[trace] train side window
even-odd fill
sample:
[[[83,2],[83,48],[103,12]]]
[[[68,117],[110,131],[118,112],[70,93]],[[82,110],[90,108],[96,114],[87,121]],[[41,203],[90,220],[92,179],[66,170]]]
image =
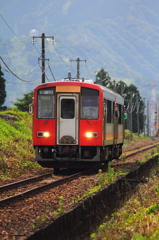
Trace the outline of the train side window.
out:
[[[111,101],[107,100],[107,123],[111,123],[112,121],[112,109],[111,104],[112,106]]]
[[[119,119],[118,123],[121,124],[123,124],[123,106],[121,105],[119,105]]]
[[[87,88],[83,88],[82,86],[81,96],[82,94],[81,101],[81,118],[84,119],[98,119],[99,111],[99,106],[98,108],[99,102],[99,91],[94,89]]]
[[[75,115],[75,103],[74,99],[62,99],[61,102],[61,118],[66,119],[73,119]]]
[[[38,98],[37,113],[37,117],[40,118],[54,118],[54,103],[55,101],[54,96],[55,98],[54,93],[54,88],[45,88],[47,89],[42,89],[38,90]]]

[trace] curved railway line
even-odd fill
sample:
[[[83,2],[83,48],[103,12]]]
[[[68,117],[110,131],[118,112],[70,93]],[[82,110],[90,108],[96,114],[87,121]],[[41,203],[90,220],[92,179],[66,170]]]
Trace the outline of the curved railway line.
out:
[[[33,194],[37,194],[43,192],[41,191],[46,191],[50,188],[53,188],[60,185],[73,180],[77,178],[82,175],[86,175],[88,173],[88,169],[87,171],[84,171],[76,173],[66,177],[60,176],[52,177],[52,172],[34,177],[33,177],[19,181],[10,183],[10,184],[0,186],[0,205],[4,206],[3,205],[11,202],[18,199],[31,196]],[[154,142],[155,143],[146,146],[140,147],[138,147],[132,150],[124,151],[123,156],[129,157],[139,153],[140,152],[145,151],[154,147],[158,144]],[[92,170],[90,168],[89,172]]]

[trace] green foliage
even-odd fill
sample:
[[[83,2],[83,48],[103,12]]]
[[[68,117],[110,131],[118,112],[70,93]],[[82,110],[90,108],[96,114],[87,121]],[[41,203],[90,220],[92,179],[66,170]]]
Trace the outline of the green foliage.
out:
[[[156,152],[159,153],[159,146],[157,144],[156,148]]]
[[[127,130],[126,128],[125,133],[125,139],[129,140],[130,138],[130,130]]]
[[[158,211],[159,206],[158,208],[158,202],[155,202],[153,205],[147,208],[147,212],[150,213],[154,213],[157,209]]]
[[[145,239],[142,235],[138,233],[134,233],[133,236],[132,240],[144,240]]]
[[[44,205],[44,209],[43,216],[42,217],[38,216],[36,216],[35,221],[35,225],[32,225],[32,228],[34,228],[45,222],[47,219],[47,213],[48,211],[46,207],[46,200],[44,199],[43,201]]]
[[[102,173],[102,169],[99,169],[98,172],[98,185],[103,186],[105,181],[104,176]]]
[[[159,240],[159,232],[158,225],[159,213],[158,192],[159,194],[158,185],[159,187],[158,181],[158,177],[156,176],[149,180],[151,181],[146,185],[141,185],[137,192],[130,200],[126,202],[125,207],[111,215],[111,221],[107,218],[105,222],[99,226],[97,233],[92,233],[90,236],[92,240],[105,240],[107,239],[112,240],[116,239],[127,240]],[[157,168],[158,170],[158,165]]]
[[[1,69],[1,64],[0,66],[0,108],[1,108],[5,101],[6,96],[5,85],[5,81],[6,81],[3,77],[4,75]]]
[[[155,153],[154,149],[152,149],[151,151],[151,155],[152,157]]]
[[[96,82],[96,84],[100,84],[104,86],[108,87],[108,84],[111,84],[112,87],[112,82],[110,81],[111,79],[108,73],[109,72],[106,72],[103,68],[97,73],[96,78],[95,84]]]
[[[112,163],[110,161],[108,164],[108,169],[107,178],[108,182],[110,182],[114,181],[115,177],[114,167],[113,169],[111,166]]]
[[[12,110],[8,110],[0,113],[1,114],[0,123],[1,128],[0,135],[0,179],[3,180],[15,177],[21,174],[40,167],[38,164],[30,160],[34,159],[34,152],[32,144],[32,116],[25,112],[21,112],[16,109],[16,111]]]
[[[64,202],[63,204],[64,199],[61,195],[59,198],[59,205],[58,210],[53,212],[53,214],[57,215],[60,214],[64,213],[65,211],[64,210],[64,206],[63,208],[64,204]]]
[[[32,102],[33,96],[33,91],[30,92],[26,94],[23,95],[25,96],[21,99],[17,98],[17,102],[13,102],[16,107],[21,111],[28,112],[29,110],[29,104],[33,103]]]
[[[136,158],[135,163],[138,167],[141,163],[141,161],[137,159]]]

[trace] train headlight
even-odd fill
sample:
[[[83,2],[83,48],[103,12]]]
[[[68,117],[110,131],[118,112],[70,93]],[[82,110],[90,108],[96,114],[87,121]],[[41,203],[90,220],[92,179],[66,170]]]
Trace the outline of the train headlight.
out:
[[[97,138],[98,137],[98,133],[96,132],[86,132],[86,135],[84,135],[88,138]]]
[[[50,135],[50,133],[48,132],[44,132],[40,131],[42,132],[37,132],[37,137],[49,137]]]

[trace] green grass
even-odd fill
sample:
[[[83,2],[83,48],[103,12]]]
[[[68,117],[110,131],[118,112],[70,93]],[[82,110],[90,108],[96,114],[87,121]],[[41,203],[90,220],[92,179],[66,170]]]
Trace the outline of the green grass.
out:
[[[0,118],[0,124],[1,128],[0,135],[0,180],[4,180],[16,177],[28,171],[39,167],[39,165],[33,161],[34,157],[34,152],[32,142],[32,116],[25,112],[10,110],[6,111],[0,112],[1,117]]]
[[[150,182],[145,185],[140,186],[136,195],[131,198],[125,205],[123,209],[113,214],[110,221],[106,221],[100,225],[97,232],[91,234],[90,239],[95,240],[153,240],[159,240],[159,230],[158,226],[159,216],[159,186],[158,179],[159,175],[157,175],[151,179]]]
[[[123,147],[133,146],[133,143],[134,145],[137,141],[140,142],[145,142],[152,141],[155,139],[150,137],[149,138],[146,134],[145,136],[140,134],[139,136],[137,133],[133,133],[132,135],[132,139],[130,142],[130,132],[129,130],[125,130],[125,134],[124,143]]]

